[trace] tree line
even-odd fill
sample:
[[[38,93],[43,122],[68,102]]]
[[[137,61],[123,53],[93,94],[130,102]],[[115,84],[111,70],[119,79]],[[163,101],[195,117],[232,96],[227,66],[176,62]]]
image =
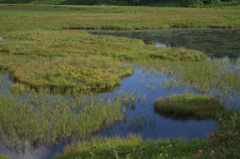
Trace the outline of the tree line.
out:
[[[69,4],[76,5],[74,4],[81,5],[119,5],[134,6],[145,5],[152,5],[163,2],[165,3],[165,6],[168,6],[168,4],[173,3],[177,4],[177,6],[186,7],[200,7],[205,5],[209,5],[218,3],[223,2],[238,1],[236,0],[0,0],[0,4],[3,3],[11,3],[15,4],[28,3],[50,4]]]

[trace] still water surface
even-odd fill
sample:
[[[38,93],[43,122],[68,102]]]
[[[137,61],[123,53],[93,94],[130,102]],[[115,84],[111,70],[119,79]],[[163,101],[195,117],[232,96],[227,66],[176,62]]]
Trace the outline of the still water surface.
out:
[[[134,92],[137,98],[132,106],[127,108],[127,112],[125,120],[118,123],[112,126],[104,128],[95,134],[92,135],[97,136],[114,136],[118,135],[123,137],[130,133],[138,134],[142,136],[144,139],[149,138],[155,139],[160,138],[167,138],[191,140],[195,138],[199,138],[203,139],[212,131],[216,129],[214,126],[215,121],[211,120],[178,119],[178,120],[161,116],[154,112],[153,103],[158,97],[167,97],[172,94],[178,94],[187,92],[185,88],[173,88],[165,89],[161,84],[151,87],[154,82],[153,77],[163,79],[167,77],[163,75],[149,75],[149,72],[141,70],[141,68],[135,67],[133,75],[122,80],[120,88],[117,89],[109,93],[103,93],[96,96],[106,97],[115,93],[124,92]],[[223,58],[238,58],[240,54],[240,45],[239,47],[240,39],[239,30],[227,30],[195,29],[167,29],[165,30],[131,31],[89,31],[93,34],[99,34],[119,36],[126,36],[126,37],[142,39],[146,43],[169,48],[179,46],[202,51],[206,53],[210,59],[214,57]],[[24,153],[22,152],[17,153],[6,148],[4,145],[0,146],[0,153],[5,154],[17,159],[25,158],[38,159],[47,159],[52,158],[56,152],[62,152],[65,146],[64,144],[60,143],[55,146],[51,145],[48,147],[40,147],[34,150],[27,147],[24,149]],[[13,82],[6,75],[4,82],[0,88],[0,92],[5,94],[8,90],[8,82],[6,81]],[[194,92],[193,89],[189,89],[188,92]]]

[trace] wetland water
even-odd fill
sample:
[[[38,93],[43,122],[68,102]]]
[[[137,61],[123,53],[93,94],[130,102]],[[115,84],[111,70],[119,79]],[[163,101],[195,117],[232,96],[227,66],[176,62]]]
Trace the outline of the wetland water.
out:
[[[186,92],[195,92],[190,87],[187,91],[185,87],[177,88],[170,88],[166,89],[162,84],[170,78],[160,73],[151,74],[147,69],[135,67],[133,76],[122,79],[121,87],[109,93],[104,93],[96,95],[102,98],[106,98],[115,94],[119,94],[123,92],[132,92],[137,96],[131,106],[127,106],[126,118],[116,124],[102,129],[93,135],[96,136],[113,136],[117,135],[123,137],[130,133],[138,134],[142,136],[144,139],[149,138],[155,139],[160,138],[167,138],[191,140],[195,138],[199,138],[204,139],[209,133],[215,129],[214,125],[216,121],[212,120],[204,120],[184,119],[180,118],[174,119],[158,115],[154,110],[153,103],[158,97],[167,97],[172,94],[178,94]],[[192,29],[169,29],[165,30],[132,31],[89,31],[94,34],[99,34],[121,36],[143,39],[148,44],[155,44],[159,46],[169,47],[180,46],[201,51],[206,52],[210,60],[212,57],[225,58],[232,58],[237,59],[240,54],[240,50],[239,45],[240,41],[239,30],[230,30]],[[56,152],[62,152],[65,144],[59,143],[59,144],[46,147],[41,146],[33,150],[28,147],[24,148],[24,153],[21,151],[15,152],[5,147],[5,145],[0,146],[0,152],[16,159],[26,158],[37,159],[45,159],[52,158]],[[8,91],[8,82],[13,82],[6,76],[4,76],[4,81],[0,88],[0,93],[6,94]],[[162,82],[155,84],[160,78]],[[226,43],[226,47],[222,45]],[[239,105],[239,98],[237,102]]]

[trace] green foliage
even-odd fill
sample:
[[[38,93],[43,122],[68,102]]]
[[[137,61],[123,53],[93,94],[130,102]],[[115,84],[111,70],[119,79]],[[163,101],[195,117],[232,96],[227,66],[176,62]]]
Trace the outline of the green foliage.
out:
[[[199,61],[206,60],[206,56],[204,53],[183,48],[174,48],[170,49],[144,44],[141,40],[108,36],[91,35],[84,31],[67,30],[65,31],[46,31],[12,32],[4,34],[4,44],[0,61],[0,68],[9,71],[16,82],[10,87],[14,92],[35,91],[43,89],[47,92],[55,93],[57,92],[61,93],[70,92],[80,92],[84,90],[110,89],[120,84],[120,79],[125,76],[131,75],[133,71],[133,67],[120,64],[119,61],[132,61],[147,58],[181,61]],[[19,45],[14,45],[16,41]]]
[[[218,158],[225,159],[236,159],[240,158],[240,142],[239,144],[240,138],[240,114],[238,110],[231,115],[220,119],[217,124],[218,130],[217,132],[211,133],[207,141],[208,145],[209,158],[214,159],[220,159]]]
[[[213,98],[213,97],[200,95],[186,94],[181,94],[179,95],[172,95],[169,97],[165,99],[161,98],[158,99],[154,102],[155,110],[161,114],[166,115],[166,114],[173,115],[181,117],[185,117],[189,118],[193,117],[198,119],[199,118],[217,118],[222,116],[225,114],[225,110],[224,106],[220,104],[220,102]]]
[[[149,140],[142,140],[141,137],[134,135],[129,135],[126,139],[118,137],[112,138],[98,138],[87,141],[80,142],[76,145],[71,146],[67,147],[62,155],[58,154],[55,159],[75,158],[78,159],[91,158],[106,159],[113,159],[117,158],[122,159],[137,159],[141,158],[146,159],[146,158],[151,159],[162,159],[185,158],[190,158],[192,154],[196,152],[204,147],[205,141],[197,140],[197,139],[190,142],[181,141],[165,140],[160,139],[155,141]]]
[[[11,158],[2,154],[0,154],[0,159],[9,159]]]
[[[12,94],[5,95],[0,93],[0,130],[1,141],[14,147],[25,146],[26,142],[30,143],[33,147],[38,145],[53,142],[57,142],[61,139],[64,139],[71,136],[73,138],[84,138],[93,132],[98,130],[103,127],[111,124],[122,119],[125,115],[124,108],[122,102],[126,96],[115,96],[114,100],[111,99],[105,100],[91,96],[85,97],[83,96],[75,97],[73,101],[71,98],[63,98],[59,96],[33,95],[29,95],[20,99]]]
[[[182,0],[182,6],[187,7],[200,7],[204,5],[202,4],[204,4],[202,0]]]

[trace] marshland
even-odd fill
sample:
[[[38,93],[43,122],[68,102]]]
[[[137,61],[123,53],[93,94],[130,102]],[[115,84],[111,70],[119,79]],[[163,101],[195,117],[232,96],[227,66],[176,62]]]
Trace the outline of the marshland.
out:
[[[178,3],[170,3],[164,2],[153,5],[136,6],[116,5],[63,5],[63,1],[50,4],[42,1],[22,2],[27,4],[7,4],[1,0],[0,9],[0,137],[0,158],[32,158],[36,159],[53,158],[218,158],[239,158],[240,116],[239,112],[240,102],[240,63],[239,59],[240,23],[239,1],[218,3],[213,5],[198,6],[194,8],[183,7]]]

